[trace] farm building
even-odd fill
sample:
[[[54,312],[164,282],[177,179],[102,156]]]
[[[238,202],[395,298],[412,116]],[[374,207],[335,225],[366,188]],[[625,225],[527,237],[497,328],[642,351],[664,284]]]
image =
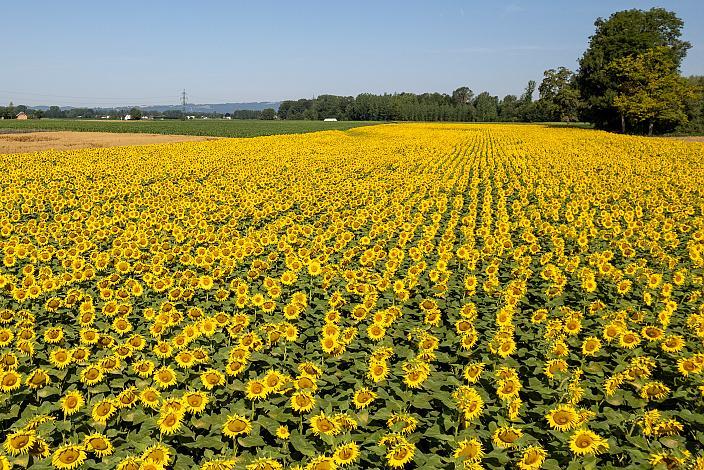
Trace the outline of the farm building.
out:
[[[26,120],[28,119],[28,115],[24,112],[21,112],[16,115],[16,119],[21,120]]]
[[[337,118],[326,118],[325,117],[324,122],[337,122]]]

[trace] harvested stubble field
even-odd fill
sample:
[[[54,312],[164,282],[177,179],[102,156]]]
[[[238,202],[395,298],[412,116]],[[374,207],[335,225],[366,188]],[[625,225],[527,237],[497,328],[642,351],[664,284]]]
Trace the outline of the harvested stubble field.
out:
[[[47,131],[45,132],[28,132],[0,133],[0,154],[23,153],[50,150],[65,150],[85,148],[93,148],[161,143],[196,141],[216,139],[213,137],[206,137],[178,135],[131,133],[91,132]]]
[[[410,124],[378,126],[310,134],[0,156],[0,429],[4,430],[0,462],[24,468],[216,469],[457,468],[636,468],[704,465],[704,148],[701,144],[621,136],[583,129],[550,129],[542,126]]]

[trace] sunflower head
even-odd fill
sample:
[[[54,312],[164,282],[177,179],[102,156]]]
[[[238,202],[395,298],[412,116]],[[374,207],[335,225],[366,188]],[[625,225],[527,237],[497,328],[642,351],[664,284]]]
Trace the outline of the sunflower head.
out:
[[[68,444],[60,447],[55,451],[52,457],[52,465],[58,469],[70,469],[77,468],[85,462],[87,456],[83,446],[79,445]]]

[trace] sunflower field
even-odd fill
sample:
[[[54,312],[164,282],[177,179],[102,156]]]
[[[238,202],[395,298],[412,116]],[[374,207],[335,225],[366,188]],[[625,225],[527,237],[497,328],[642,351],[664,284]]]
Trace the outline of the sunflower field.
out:
[[[519,125],[391,124],[309,134],[0,156],[0,468],[323,470],[348,469],[465,469],[704,468],[704,145],[615,135],[590,130]]]

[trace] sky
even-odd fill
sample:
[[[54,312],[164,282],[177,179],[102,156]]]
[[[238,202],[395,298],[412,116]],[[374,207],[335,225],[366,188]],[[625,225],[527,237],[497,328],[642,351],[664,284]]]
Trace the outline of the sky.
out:
[[[561,1],[519,0],[469,1],[357,0],[353,2],[319,1],[160,1],[23,1],[1,0],[5,43],[0,48],[0,104],[95,106],[177,104],[184,88],[191,103],[246,102],[306,98],[322,94],[355,95],[364,92],[382,93],[435,91],[448,93],[460,86],[468,86],[476,93],[487,91],[496,95],[519,94],[530,79],[540,82],[544,69],[565,66],[574,70],[589,41],[595,19],[622,9],[660,7],[675,11],[685,23],[682,37],[693,45],[682,65],[682,74],[704,74],[704,1]]]

